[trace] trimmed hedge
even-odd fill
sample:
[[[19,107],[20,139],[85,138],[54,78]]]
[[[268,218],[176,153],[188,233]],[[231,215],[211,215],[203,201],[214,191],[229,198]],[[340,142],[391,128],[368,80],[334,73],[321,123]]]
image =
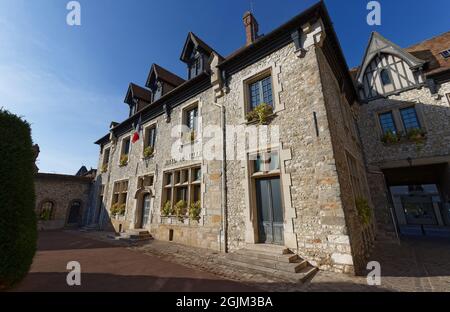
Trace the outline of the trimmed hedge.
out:
[[[0,290],[9,288],[20,281],[27,274],[36,250],[37,232],[36,216],[34,211],[35,203],[34,176],[34,154],[32,148],[31,130],[29,124],[19,117],[4,110],[0,109]]]

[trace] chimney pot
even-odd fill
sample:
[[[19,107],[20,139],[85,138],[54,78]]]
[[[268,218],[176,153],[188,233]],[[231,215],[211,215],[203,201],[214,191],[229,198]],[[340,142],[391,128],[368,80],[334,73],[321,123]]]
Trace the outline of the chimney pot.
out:
[[[250,45],[251,44],[258,38],[258,34],[259,28],[258,23],[252,13],[247,11],[244,15],[243,19],[245,27],[246,35],[246,45]]]

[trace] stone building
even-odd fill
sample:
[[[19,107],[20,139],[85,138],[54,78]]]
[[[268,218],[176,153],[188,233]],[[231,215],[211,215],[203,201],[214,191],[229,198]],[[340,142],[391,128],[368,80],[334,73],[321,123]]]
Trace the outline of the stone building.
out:
[[[403,49],[377,33],[372,34],[360,68],[352,70],[361,102],[360,111],[358,119],[364,153],[366,158],[369,184],[374,204],[379,236],[391,239],[398,233],[409,235],[450,236],[450,66],[450,31],[408,48]]]
[[[75,228],[83,225],[86,221],[86,215],[89,210],[89,206],[91,202],[93,180],[96,174],[96,170],[88,170],[83,166],[76,175],[68,175],[44,173],[35,173],[36,214],[38,218],[38,230],[53,230],[65,228]]]
[[[120,123],[112,122],[108,133],[96,142],[100,147],[94,201],[88,214],[89,223],[121,232],[133,229],[148,229],[155,238],[223,251],[235,251],[260,244],[284,246],[321,269],[345,272],[351,272],[363,267],[374,238],[373,229],[372,204],[367,181],[363,152],[356,121],[361,109],[354,85],[324,3],[320,2],[264,36],[258,35],[258,23],[252,14],[247,13],[243,16],[247,43],[226,58],[192,33],[188,33],[180,58],[188,67],[186,80],[155,64],[151,68],[144,88],[131,83],[124,102],[130,107],[128,118]]]

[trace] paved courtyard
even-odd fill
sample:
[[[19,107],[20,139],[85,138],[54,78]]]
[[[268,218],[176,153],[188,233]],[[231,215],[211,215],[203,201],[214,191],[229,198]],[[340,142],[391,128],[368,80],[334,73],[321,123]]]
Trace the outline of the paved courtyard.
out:
[[[76,232],[41,232],[39,235],[38,250],[29,274],[14,291],[124,291],[128,292],[143,291],[178,291],[182,292],[205,291],[227,292],[232,291],[252,291],[259,290],[237,282],[224,279],[212,274],[193,269],[127,248],[123,246],[97,240],[83,236]],[[75,286],[69,287],[66,282],[67,273],[66,266],[69,261],[78,261],[81,266],[81,286]]]
[[[382,277],[380,286],[368,286],[365,278],[327,272],[318,272],[313,279],[303,284],[296,284],[281,282],[274,278],[221,264],[218,259],[222,256],[214,251],[190,247],[177,244],[153,240],[142,245],[131,246],[127,244],[110,241],[104,232],[83,233],[73,231],[69,232],[40,232],[39,249],[30,272],[22,284],[17,287],[16,291],[206,291],[381,291],[450,291],[450,240],[417,238],[413,239],[403,239],[400,244],[388,244],[378,243],[370,260],[380,262]],[[66,283],[66,263],[73,260],[80,261],[82,272],[82,287],[68,287]]]

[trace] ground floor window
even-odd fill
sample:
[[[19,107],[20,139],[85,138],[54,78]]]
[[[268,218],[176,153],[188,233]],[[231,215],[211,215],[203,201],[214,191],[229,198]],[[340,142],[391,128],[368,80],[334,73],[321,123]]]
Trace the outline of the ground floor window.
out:
[[[38,216],[39,220],[46,221],[51,220],[53,217],[53,212],[54,206],[53,202],[49,201],[46,201],[42,203]]]
[[[201,166],[193,166],[195,167],[184,168],[168,171],[164,173],[163,183],[162,206],[162,214],[167,216],[176,214],[176,206],[184,206],[184,214],[188,212],[190,206],[194,204],[200,205],[201,201]]]
[[[113,196],[111,206],[111,214],[116,215],[124,215],[125,213],[127,199],[128,185],[128,180],[122,180],[124,181],[119,181],[114,183],[113,190]]]

